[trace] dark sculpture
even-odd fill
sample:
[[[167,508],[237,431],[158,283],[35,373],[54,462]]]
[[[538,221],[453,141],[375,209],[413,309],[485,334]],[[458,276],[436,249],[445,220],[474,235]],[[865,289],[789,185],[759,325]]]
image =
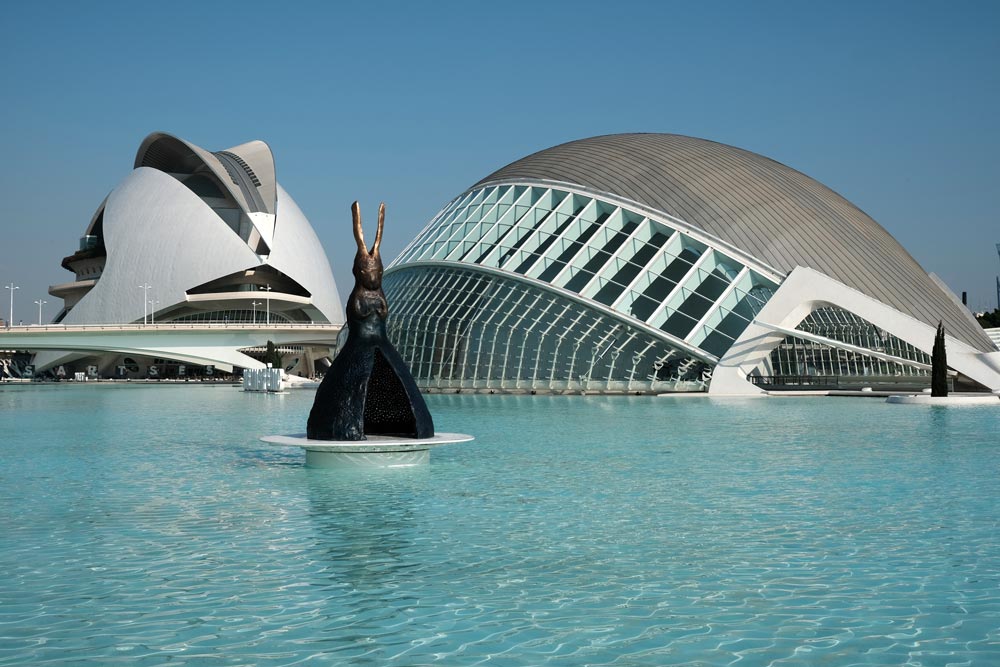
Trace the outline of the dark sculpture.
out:
[[[945,345],[945,333],[943,325],[939,320],[939,323],[932,350],[932,369],[931,392],[932,397],[948,397],[947,369],[947,359]]]
[[[385,325],[388,307],[381,285],[383,268],[379,251],[384,223],[384,204],[380,205],[376,238],[370,252],[364,241],[359,205],[355,201],[352,207],[354,235],[358,246],[353,268],[355,283],[346,308],[348,331],[347,341],[334,360],[318,390],[307,424],[307,438],[321,440],[365,440],[368,433],[419,438],[434,437],[433,420],[406,364],[388,340]]]

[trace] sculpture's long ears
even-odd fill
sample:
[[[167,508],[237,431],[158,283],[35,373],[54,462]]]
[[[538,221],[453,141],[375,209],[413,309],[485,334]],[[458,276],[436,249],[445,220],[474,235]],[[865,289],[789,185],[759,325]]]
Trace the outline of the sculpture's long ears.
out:
[[[353,221],[353,227],[354,235],[359,251],[365,255],[369,254],[368,250],[365,243],[361,219],[359,203],[356,200],[351,206]]]
[[[371,252],[372,255],[378,253],[381,242],[384,223],[385,207],[384,202],[380,204],[378,216],[378,223],[376,237]]]

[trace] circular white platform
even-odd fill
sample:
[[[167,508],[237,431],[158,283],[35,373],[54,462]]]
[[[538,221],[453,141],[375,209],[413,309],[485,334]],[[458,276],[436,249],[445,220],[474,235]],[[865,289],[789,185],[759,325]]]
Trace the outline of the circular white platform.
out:
[[[367,467],[405,467],[428,463],[430,448],[441,445],[472,441],[474,436],[456,433],[438,433],[433,437],[420,439],[391,436],[371,435],[365,441],[335,441],[310,439],[303,434],[263,436],[260,440],[272,444],[287,446],[297,446],[306,450],[306,466],[324,468]]]
[[[973,395],[950,395],[946,397],[934,397],[927,393],[922,394],[900,395],[893,395],[886,398],[886,403],[910,405],[958,406],[1000,405],[1000,397],[991,394]]]

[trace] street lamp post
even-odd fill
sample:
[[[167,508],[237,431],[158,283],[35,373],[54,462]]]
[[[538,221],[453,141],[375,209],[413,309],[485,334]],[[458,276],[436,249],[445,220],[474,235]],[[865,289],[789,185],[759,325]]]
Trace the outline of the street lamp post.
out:
[[[13,310],[14,290],[21,288],[12,282],[10,284],[5,286],[5,288],[10,290],[10,301],[9,318],[7,324],[7,326],[9,329],[12,325],[14,315]]]
[[[148,295],[148,291],[151,287],[148,283],[144,283],[144,284],[137,287],[144,290],[143,303],[144,312],[143,315],[143,325],[147,324],[147,311]]]
[[[263,305],[263,302],[252,301],[251,304],[253,308],[253,321],[255,325],[256,323],[256,310],[257,306],[262,305]]]
[[[149,310],[150,324],[155,324],[155,305],[160,302],[157,300],[149,300],[148,302],[150,307]]]
[[[270,320],[269,299],[269,293],[272,289],[269,284],[266,284],[264,288],[266,292],[266,324],[270,326]]]
[[[48,302],[40,299],[33,302],[38,305],[39,314],[38,317],[38,325],[41,326],[42,322],[42,305]]]

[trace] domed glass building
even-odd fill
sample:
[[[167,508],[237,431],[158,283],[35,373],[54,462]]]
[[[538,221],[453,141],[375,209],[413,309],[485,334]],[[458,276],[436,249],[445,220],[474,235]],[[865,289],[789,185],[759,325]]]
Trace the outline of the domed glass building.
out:
[[[447,390],[650,392],[707,390],[717,394],[743,394],[784,387],[924,386],[929,383],[930,351],[938,320],[946,326],[953,380],[959,388],[1000,389],[1000,353],[966,309],[941,282],[929,274],[874,220],[830,189],[791,168],[754,153],[702,139],[666,134],[623,134],[572,141],[523,158],[491,174],[448,203],[388,268],[383,285],[392,308],[388,332],[423,388]]]

